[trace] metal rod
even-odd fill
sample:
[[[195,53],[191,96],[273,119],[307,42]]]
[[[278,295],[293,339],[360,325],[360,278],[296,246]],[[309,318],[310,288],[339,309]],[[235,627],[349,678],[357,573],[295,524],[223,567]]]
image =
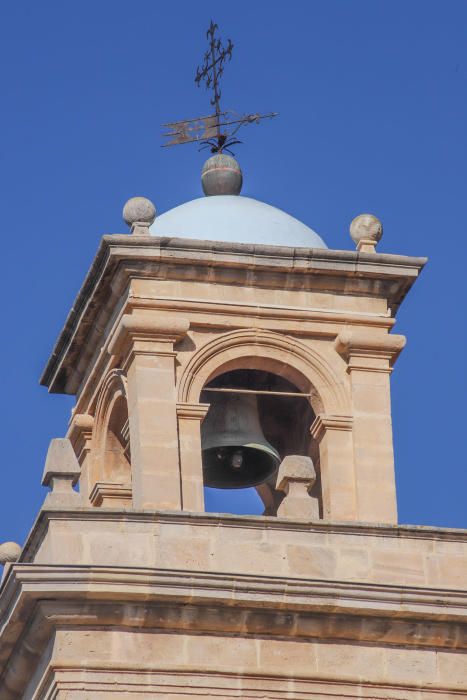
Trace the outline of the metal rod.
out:
[[[259,390],[237,389],[231,388],[204,388],[203,391],[212,392],[225,392],[229,393],[250,394],[268,395],[281,396],[298,397],[305,398],[310,398],[312,394],[308,394],[297,392],[289,392],[277,391]]]

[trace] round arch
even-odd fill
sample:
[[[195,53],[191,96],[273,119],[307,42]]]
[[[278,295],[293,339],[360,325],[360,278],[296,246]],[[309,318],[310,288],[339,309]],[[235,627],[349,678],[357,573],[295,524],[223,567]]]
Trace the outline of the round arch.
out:
[[[248,357],[248,368],[266,370],[288,379],[302,391],[310,394],[310,402],[315,413],[344,414],[348,412],[348,398],[340,380],[327,362],[320,353],[291,336],[287,336],[263,329],[242,329],[225,333],[207,343],[195,353],[184,370],[179,383],[178,401],[185,403],[198,403],[201,392],[205,384],[220,374],[232,370],[245,368],[245,361]]]
[[[95,411],[92,442],[94,455],[94,467],[96,480],[108,480],[118,482],[131,481],[131,470],[129,457],[125,450],[123,434],[128,418],[127,391],[127,380],[122,370],[114,369],[107,374],[100,389]]]

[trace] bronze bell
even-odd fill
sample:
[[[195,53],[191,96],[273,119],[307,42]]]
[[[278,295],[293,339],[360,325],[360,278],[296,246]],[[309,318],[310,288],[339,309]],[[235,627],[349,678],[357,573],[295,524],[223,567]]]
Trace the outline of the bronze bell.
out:
[[[280,459],[278,452],[266,439],[262,431],[259,419],[256,395],[225,393],[218,393],[215,398],[202,425],[202,455],[205,486],[220,488],[244,488],[262,483],[275,473],[279,467]]]

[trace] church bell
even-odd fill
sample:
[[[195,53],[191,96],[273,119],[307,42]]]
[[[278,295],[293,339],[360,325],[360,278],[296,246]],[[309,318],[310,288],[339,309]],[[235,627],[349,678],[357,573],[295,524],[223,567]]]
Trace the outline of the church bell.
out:
[[[217,393],[214,397],[207,415],[202,425],[202,453],[204,480],[206,486],[221,488],[243,488],[257,485],[265,481],[277,471],[280,461],[279,453],[266,439],[261,428],[258,411],[256,395],[228,393]]]

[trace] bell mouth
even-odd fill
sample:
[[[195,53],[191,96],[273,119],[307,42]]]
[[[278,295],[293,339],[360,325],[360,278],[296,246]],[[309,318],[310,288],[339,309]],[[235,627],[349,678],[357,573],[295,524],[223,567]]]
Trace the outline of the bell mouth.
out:
[[[267,449],[261,445],[244,445],[240,446],[218,446],[203,450],[203,462],[204,482],[207,487],[226,489],[239,489],[258,485],[271,477],[278,471],[280,460],[278,453],[273,449]]]

